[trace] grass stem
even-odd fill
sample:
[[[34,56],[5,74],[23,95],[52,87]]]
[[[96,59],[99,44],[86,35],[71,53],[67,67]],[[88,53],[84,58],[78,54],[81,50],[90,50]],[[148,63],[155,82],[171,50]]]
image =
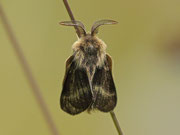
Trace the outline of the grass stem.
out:
[[[115,126],[119,135],[123,135],[123,133],[120,127],[120,125],[118,121],[114,112],[115,111],[111,111],[110,114],[114,123]]]
[[[46,103],[45,102],[41,93],[41,91],[34,77],[33,76],[32,72],[27,61],[21,48],[18,41],[15,36],[14,32],[13,32],[8,20],[0,2],[0,17],[3,25],[9,39],[16,55],[17,55],[17,59],[18,58],[26,77],[36,100],[42,112],[50,130],[52,135],[59,135],[59,133],[51,116]]]

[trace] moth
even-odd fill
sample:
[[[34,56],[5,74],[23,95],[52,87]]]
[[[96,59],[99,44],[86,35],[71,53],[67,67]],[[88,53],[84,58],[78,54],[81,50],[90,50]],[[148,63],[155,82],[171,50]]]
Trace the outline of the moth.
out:
[[[63,86],[61,95],[60,100],[60,107],[66,112],[72,115],[78,114],[86,110],[89,112],[95,109],[99,110],[103,112],[108,112],[112,111],[115,107],[117,102],[117,97],[115,85],[113,80],[112,71],[112,60],[110,56],[106,52],[106,44],[100,39],[97,36],[99,26],[104,25],[111,24],[115,24],[118,22],[111,20],[99,20],[101,21],[96,21],[93,25],[91,29],[91,33],[86,33],[84,25],[79,21],[68,21],[60,22],[61,25],[70,26],[74,26],[78,28],[80,34],[80,38],[72,45],[73,54],[67,59],[66,64],[66,70],[63,82]]]

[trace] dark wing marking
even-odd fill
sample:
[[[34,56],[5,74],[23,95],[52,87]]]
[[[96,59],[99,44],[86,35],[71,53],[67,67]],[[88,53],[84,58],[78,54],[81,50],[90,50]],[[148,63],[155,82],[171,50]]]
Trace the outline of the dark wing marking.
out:
[[[63,89],[61,94],[60,103],[62,109],[66,112],[72,115],[78,114],[78,113],[82,112],[88,108],[92,101],[92,94],[90,88],[89,81],[86,72],[86,70],[82,68],[78,68],[73,60],[73,56],[72,56],[67,60],[66,65],[66,74],[63,83]]]
[[[95,98],[95,100],[93,104],[93,108],[95,108],[99,109],[99,110],[104,112],[108,112],[112,110],[113,110],[116,105],[117,101],[116,89],[114,83],[112,75],[112,70],[111,72],[112,66],[112,62],[111,58],[108,54],[106,55],[105,66],[100,68],[97,67],[96,69],[92,83],[93,91]]]

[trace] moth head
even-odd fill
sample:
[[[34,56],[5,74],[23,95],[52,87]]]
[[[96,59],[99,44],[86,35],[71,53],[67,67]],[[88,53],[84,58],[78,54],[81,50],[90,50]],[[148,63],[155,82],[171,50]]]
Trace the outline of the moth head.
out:
[[[64,21],[59,23],[60,25],[69,26],[74,26],[79,33],[80,37],[82,37],[86,36],[86,33],[85,28],[83,24],[84,23],[79,22],[81,21],[77,21],[73,20],[75,21]]]
[[[99,26],[104,25],[116,24],[119,22],[112,20],[107,20],[103,19],[105,20],[100,20],[95,22],[92,27],[91,30],[91,36],[95,36],[98,32]]]

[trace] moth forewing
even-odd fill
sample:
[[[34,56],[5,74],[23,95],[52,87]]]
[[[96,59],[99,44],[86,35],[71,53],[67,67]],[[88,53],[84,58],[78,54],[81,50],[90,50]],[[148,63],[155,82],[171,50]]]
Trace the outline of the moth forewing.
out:
[[[62,94],[61,92],[60,104],[62,109],[66,112],[72,115],[78,114],[79,113],[87,109],[92,101],[92,94],[90,90],[90,87],[88,78],[85,70],[80,68],[76,68],[76,63],[72,60],[71,64],[68,66],[64,80]]]

